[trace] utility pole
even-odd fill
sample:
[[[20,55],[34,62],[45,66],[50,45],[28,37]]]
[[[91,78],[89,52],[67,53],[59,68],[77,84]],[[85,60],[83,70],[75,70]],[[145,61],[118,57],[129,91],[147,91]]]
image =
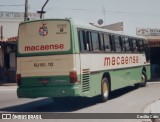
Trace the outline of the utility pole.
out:
[[[28,0],[25,0],[25,8],[24,17],[24,21],[27,21],[28,19]]]
[[[105,14],[106,15],[105,7],[103,5],[102,12],[104,16],[104,25],[106,20]]]
[[[46,5],[47,4],[49,0],[47,0],[43,6],[41,10],[42,11],[38,11],[36,12],[40,14],[40,19],[42,19],[42,15],[46,13],[44,10],[43,10]]]

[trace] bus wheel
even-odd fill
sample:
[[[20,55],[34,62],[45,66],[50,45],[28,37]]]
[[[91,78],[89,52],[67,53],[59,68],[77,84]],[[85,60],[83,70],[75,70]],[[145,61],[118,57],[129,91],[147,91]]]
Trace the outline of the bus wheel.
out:
[[[146,84],[146,79],[147,81],[145,72],[143,72],[141,76],[141,78],[140,87],[144,87]]]
[[[109,90],[110,92],[109,88],[110,89],[108,80],[106,79],[108,78],[103,78],[101,86],[101,102],[106,102],[108,100],[109,96]]]

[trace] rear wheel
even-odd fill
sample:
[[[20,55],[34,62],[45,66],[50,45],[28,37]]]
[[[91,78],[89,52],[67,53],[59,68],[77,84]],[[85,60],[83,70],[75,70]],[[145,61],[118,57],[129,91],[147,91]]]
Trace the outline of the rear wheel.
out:
[[[109,83],[107,78],[103,78],[102,80],[101,89],[101,102],[105,102],[109,99],[109,95],[110,89]]]
[[[146,73],[144,71],[141,76],[141,78],[140,87],[144,87],[146,84],[147,78],[146,77]]]

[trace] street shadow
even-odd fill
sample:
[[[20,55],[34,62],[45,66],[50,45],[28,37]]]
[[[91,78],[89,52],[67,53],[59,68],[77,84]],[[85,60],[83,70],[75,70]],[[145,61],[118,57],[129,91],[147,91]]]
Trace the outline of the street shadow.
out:
[[[11,112],[71,112],[85,108],[96,105],[97,104],[101,104],[98,100],[99,97],[97,96],[98,97],[88,98],[81,97],[75,98],[70,98],[58,100],[56,102],[56,98],[54,101],[52,98],[46,98],[38,100],[31,102],[26,103],[18,105],[6,107],[4,108],[0,108],[0,111]],[[121,96],[126,94],[132,91],[137,89],[137,87],[128,87],[121,89],[111,92],[110,98],[109,101],[111,101],[115,99],[116,98],[121,97]],[[107,101],[106,103],[103,104],[107,104]],[[22,99],[17,99],[20,100]]]
[[[11,106],[3,108],[0,108],[1,113],[2,111],[9,112],[70,112],[74,111],[91,106],[96,105],[94,104],[98,104],[97,103],[94,98],[69,98],[69,100],[65,99],[60,101],[60,100],[53,102],[55,101],[51,99],[53,98],[47,98],[39,100],[38,100],[19,105]]]
[[[126,94],[135,90],[139,88],[138,86],[131,86],[127,87],[113,91],[114,92],[111,92],[110,96],[110,100],[114,99]]]

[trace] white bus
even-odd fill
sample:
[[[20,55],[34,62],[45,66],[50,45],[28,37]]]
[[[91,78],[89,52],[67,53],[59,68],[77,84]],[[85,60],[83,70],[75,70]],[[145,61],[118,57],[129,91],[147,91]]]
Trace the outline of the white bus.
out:
[[[141,37],[127,35],[119,33],[105,29],[99,28],[92,25],[70,19],[44,19],[42,20],[32,21],[21,23],[19,26],[18,42],[17,63],[17,81],[18,85],[17,94],[19,98],[54,97],[52,98],[81,97],[87,97],[100,96],[100,101],[106,101],[109,97],[110,92],[118,89],[137,84],[141,84],[140,85],[145,87],[146,81],[150,79],[150,66],[148,49],[148,45],[145,39]]]

